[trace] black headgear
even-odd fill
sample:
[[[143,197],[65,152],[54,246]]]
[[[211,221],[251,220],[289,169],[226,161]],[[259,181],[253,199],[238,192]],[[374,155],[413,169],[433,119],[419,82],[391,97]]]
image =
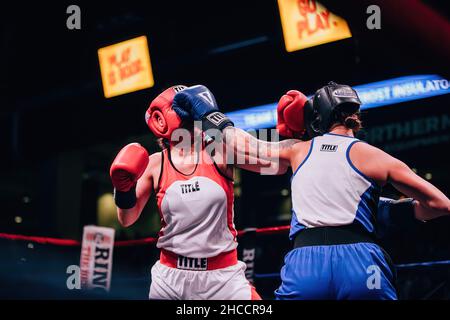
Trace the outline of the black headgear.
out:
[[[313,97],[310,98],[305,105],[304,115],[307,134],[309,138],[324,134],[329,130],[333,122],[337,120],[336,115],[336,110],[344,110],[350,113],[358,112],[360,108],[361,102],[355,90],[349,86],[337,84],[333,82],[329,82],[327,86],[322,87],[321,89],[317,90]]]

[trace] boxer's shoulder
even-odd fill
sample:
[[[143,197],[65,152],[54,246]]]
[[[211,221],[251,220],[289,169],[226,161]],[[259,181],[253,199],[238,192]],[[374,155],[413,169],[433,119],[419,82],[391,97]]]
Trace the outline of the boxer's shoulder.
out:
[[[376,181],[378,185],[383,186],[387,181],[388,170],[394,158],[382,150],[376,147],[364,142],[354,143],[351,148],[348,154],[349,156],[349,160],[352,164],[355,167],[366,176]]]
[[[311,145],[311,140],[307,141],[305,141],[294,139],[289,139],[287,144],[288,149],[289,148],[296,154],[300,152],[301,153],[306,152],[304,151],[308,152]]]
[[[300,162],[302,162],[309,150],[310,146],[310,141],[304,141],[296,139],[288,139],[281,142],[280,151],[280,158],[285,160],[289,162],[292,167],[297,167]]]
[[[162,151],[154,153],[149,156],[149,166],[161,164],[162,158]]]
[[[162,152],[157,152],[150,155],[149,158],[149,168],[153,171],[160,171],[163,160],[163,152],[161,151]]]
[[[149,162],[147,166],[147,168],[144,174],[145,177],[152,179],[155,181],[158,179],[161,171],[162,157],[162,152],[158,152],[151,154],[149,157]]]
[[[382,158],[387,155],[385,152],[378,148],[367,143],[366,142],[357,140],[358,143],[353,143],[350,150],[350,156],[352,159],[365,161],[369,160],[378,161]]]

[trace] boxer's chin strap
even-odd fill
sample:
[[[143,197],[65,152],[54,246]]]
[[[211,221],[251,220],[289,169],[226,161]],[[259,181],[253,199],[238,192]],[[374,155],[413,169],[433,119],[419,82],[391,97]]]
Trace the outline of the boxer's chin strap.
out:
[[[116,206],[121,209],[129,209],[133,208],[136,204],[137,200],[136,195],[136,186],[135,186],[130,189],[130,190],[125,192],[121,191],[119,191],[114,188],[114,198]]]

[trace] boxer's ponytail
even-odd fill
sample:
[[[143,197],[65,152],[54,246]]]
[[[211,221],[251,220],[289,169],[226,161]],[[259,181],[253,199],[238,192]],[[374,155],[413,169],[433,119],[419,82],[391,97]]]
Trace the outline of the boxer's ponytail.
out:
[[[347,128],[353,130],[354,134],[363,128],[361,119],[360,118],[360,112],[352,113],[342,111],[335,113],[335,119],[333,127],[337,125],[343,125]]]
[[[347,116],[344,120],[344,124],[347,128],[351,129],[355,132],[358,132],[362,127],[362,123],[360,119],[360,115],[359,113],[355,113],[355,114]]]

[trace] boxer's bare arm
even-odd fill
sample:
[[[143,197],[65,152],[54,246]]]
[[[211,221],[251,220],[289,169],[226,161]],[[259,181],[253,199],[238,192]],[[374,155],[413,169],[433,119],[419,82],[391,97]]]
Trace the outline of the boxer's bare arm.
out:
[[[137,221],[151,194],[154,186],[157,182],[154,177],[160,175],[156,171],[160,172],[161,160],[161,152],[150,155],[149,158],[149,162],[145,171],[143,175],[139,179],[136,186],[136,196],[137,200],[136,204],[133,208],[127,209],[117,208],[118,215],[118,219],[121,225],[125,227],[131,226],[133,224]]]
[[[350,152],[350,157],[355,166],[366,175],[372,178],[380,184],[390,183],[399,191],[407,196],[415,199],[415,215],[418,220],[429,220],[441,216],[450,214],[450,200],[437,188],[413,172],[406,164],[377,148],[365,143],[357,143],[352,148]]]
[[[290,166],[294,145],[302,141],[294,139],[285,140],[280,142],[269,142],[260,140],[243,130],[235,127],[228,127],[223,130],[226,153],[231,151],[234,157],[235,165],[240,168],[260,173],[275,174],[284,174]]]
[[[450,200],[446,197],[444,193],[427,181],[416,174],[405,164],[399,160],[388,155],[386,160],[389,164],[388,181],[399,191],[417,200],[415,204],[415,215],[418,220],[428,220],[450,214]]]

